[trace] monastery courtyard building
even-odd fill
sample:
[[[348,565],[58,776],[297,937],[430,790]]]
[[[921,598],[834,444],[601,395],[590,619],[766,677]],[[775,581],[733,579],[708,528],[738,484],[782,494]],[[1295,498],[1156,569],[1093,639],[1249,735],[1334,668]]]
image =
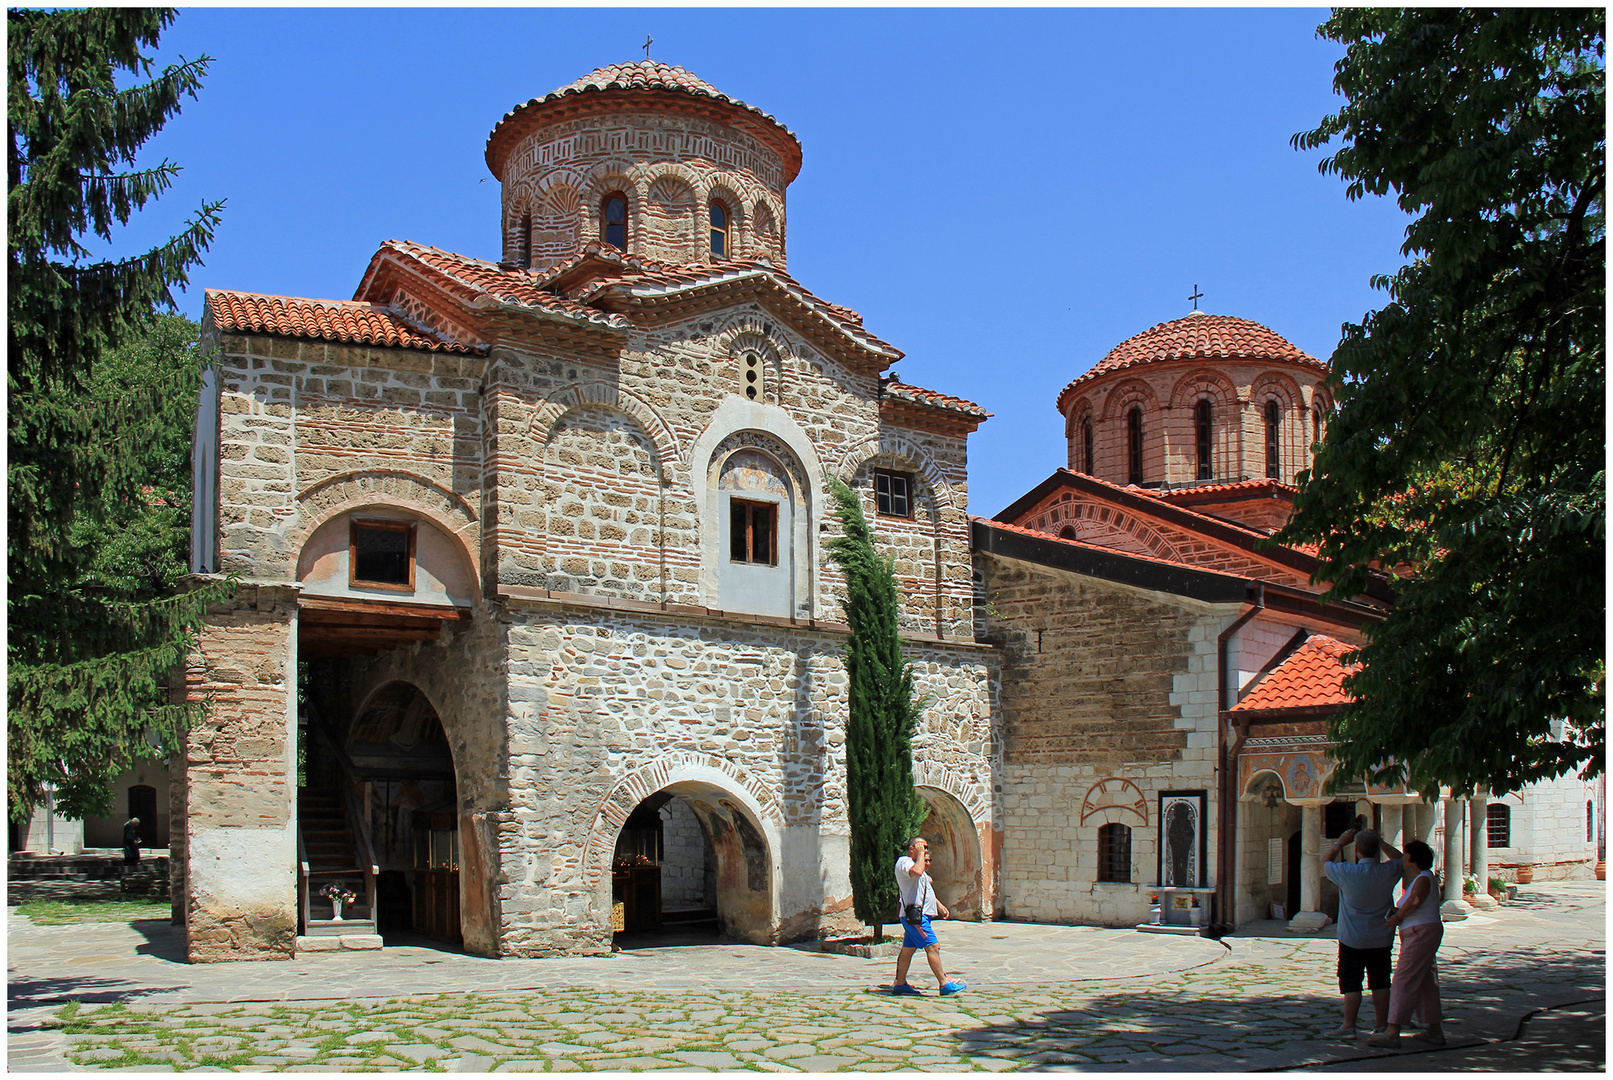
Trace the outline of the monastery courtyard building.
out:
[[[489,957],[604,953],[618,934],[690,933],[769,945],[857,931],[848,878],[844,582],[824,550],[837,531],[825,485],[834,476],[855,489],[902,586],[901,626],[924,708],[912,749],[940,897],[961,918],[1200,926],[1265,918],[1276,904],[1302,928],[1329,918],[1318,858],[1339,823],[1365,812],[1389,832],[1461,839],[1462,808],[1331,781],[1324,720],[1342,704],[1343,655],[1385,609],[1389,590],[1322,606],[1306,553],[1259,544],[1283,522],[1328,412],[1324,366],[1261,325],[1197,312],[1126,341],[1060,395],[1069,461],[994,519],[968,516],[967,439],[990,414],[974,403],[913,385],[893,371],[903,353],[788,274],[786,192],[802,165],[801,143],[776,119],[665,63],[612,65],[512,110],[491,130],[485,159],[502,192],[497,263],[396,239],[381,244],[348,301],[208,290],[202,344],[213,356],[197,416],[192,564],[198,576],[236,575],[242,585],[204,629],[185,692],[212,704],[172,761],[167,783],[175,906],[192,960],[273,959],[325,948],[380,948],[383,933],[423,934]],[[1578,785],[1565,783],[1549,816],[1516,799],[1511,840],[1562,852],[1565,875],[1594,860]]]

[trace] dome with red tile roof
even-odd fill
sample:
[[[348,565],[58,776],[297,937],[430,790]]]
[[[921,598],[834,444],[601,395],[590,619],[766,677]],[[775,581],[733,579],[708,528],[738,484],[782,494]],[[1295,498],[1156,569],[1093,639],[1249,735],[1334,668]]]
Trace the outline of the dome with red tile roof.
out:
[[[753,120],[748,125],[771,137],[768,141],[776,143],[786,159],[788,170],[786,184],[798,174],[801,162],[801,150],[798,137],[771,115],[726,94],[684,68],[650,60],[606,65],[550,93],[517,106],[504,116],[490,134],[487,143],[487,163],[502,180],[502,158],[514,129],[525,132],[530,122],[551,111],[560,111],[584,97],[616,91],[686,95],[742,111]]]
[[[1306,353],[1266,326],[1246,319],[1195,311],[1185,317],[1158,324],[1118,344],[1097,364],[1067,385],[1058,398],[1061,413],[1068,395],[1078,386],[1111,372],[1154,362],[1193,359],[1228,360],[1268,360],[1301,364],[1325,373],[1328,365]]]

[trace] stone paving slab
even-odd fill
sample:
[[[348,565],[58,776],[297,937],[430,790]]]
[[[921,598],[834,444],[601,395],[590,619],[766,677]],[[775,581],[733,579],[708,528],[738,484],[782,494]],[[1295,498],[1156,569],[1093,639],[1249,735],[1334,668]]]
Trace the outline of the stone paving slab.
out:
[[[467,1068],[475,1071],[720,1070],[782,1071],[1249,1070],[1382,1060],[1394,1054],[1324,1037],[1339,1023],[1331,938],[1247,933],[1216,942],[1104,930],[997,923],[944,925],[944,956],[972,985],[962,996],[902,998],[867,991],[889,978],[889,961],[872,962],[790,949],[714,946],[644,951],[583,960],[497,961],[449,955],[411,970],[395,958],[382,981],[321,958],[310,975],[297,962],[190,966],[125,947],[121,965],[103,960],[145,927],[100,927],[100,943],[67,940],[52,929],[19,925],[10,923],[12,993],[8,1063],[15,1070],[106,1068],[346,1069]],[[1605,995],[1605,898],[1598,887],[1557,885],[1483,923],[1450,925],[1440,959],[1452,1055],[1515,1036],[1522,1018],[1535,1009]],[[334,983],[367,991],[329,1000]],[[222,986],[237,1000],[204,999]],[[80,959],[49,961],[53,947]],[[62,1006],[77,990],[89,1003]],[[1414,1058],[1421,1072],[1430,1054],[1401,1053]]]

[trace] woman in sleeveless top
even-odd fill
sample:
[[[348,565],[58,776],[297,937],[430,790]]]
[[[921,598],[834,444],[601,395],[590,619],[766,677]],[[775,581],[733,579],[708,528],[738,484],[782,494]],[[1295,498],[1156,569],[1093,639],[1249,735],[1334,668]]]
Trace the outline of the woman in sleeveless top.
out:
[[[1414,841],[1406,845],[1403,855],[1406,877],[1406,887],[1399,905],[1385,920],[1387,925],[1399,928],[1399,954],[1392,982],[1387,1031],[1368,1040],[1373,1045],[1398,1045],[1400,1030],[1414,1011],[1427,1025],[1427,1031],[1415,1038],[1438,1046],[1446,1041],[1441,1028],[1441,1009],[1435,956],[1443,936],[1439,891],[1432,874],[1433,854],[1426,842]]]

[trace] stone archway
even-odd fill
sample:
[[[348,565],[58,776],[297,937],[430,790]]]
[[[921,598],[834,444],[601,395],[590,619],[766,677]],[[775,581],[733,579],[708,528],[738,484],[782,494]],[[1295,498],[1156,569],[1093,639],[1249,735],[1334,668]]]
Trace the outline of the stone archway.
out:
[[[954,796],[938,788],[919,786],[916,790],[924,801],[927,813],[919,832],[930,844],[932,862],[930,873],[938,899],[950,909],[954,918],[978,921],[983,917],[984,876],[979,830],[965,806]]]
[[[670,882],[662,876],[671,865],[665,842],[663,808],[680,804],[696,821],[711,874],[708,897],[714,902],[718,931],[722,938],[753,944],[774,944],[777,936],[774,893],[775,860],[761,823],[736,795],[718,784],[699,780],[685,780],[671,783],[642,800],[619,829],[613,849],[611,884],[612,906],[618,905],[628,931],[669,929],[663,918]],[[644,909],[651,904],[657,910],[652,914]]]

